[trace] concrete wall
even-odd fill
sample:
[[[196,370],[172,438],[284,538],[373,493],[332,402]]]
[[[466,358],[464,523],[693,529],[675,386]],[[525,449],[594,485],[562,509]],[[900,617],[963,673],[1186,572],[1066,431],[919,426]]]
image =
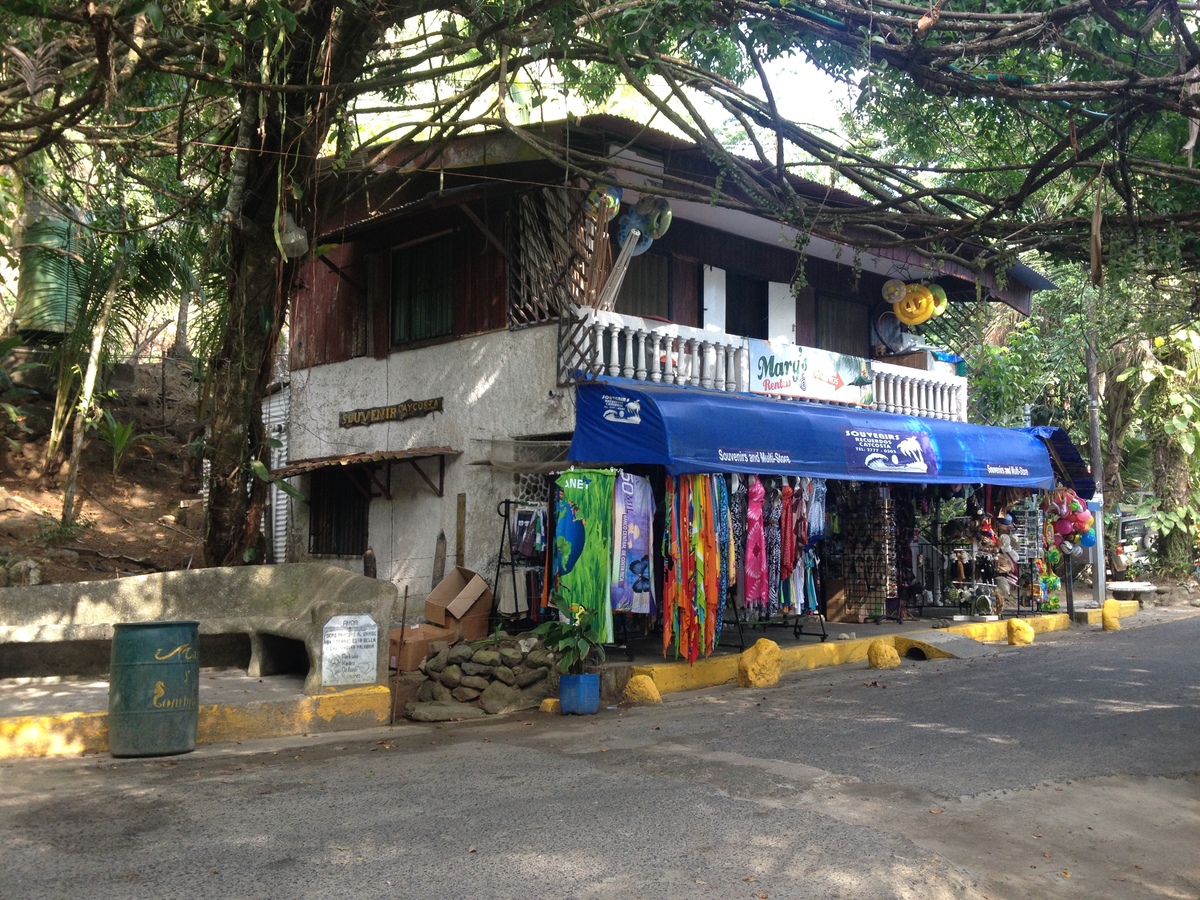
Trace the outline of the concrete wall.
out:
[[[291,461],[334,455],[445,445],[463,453],[447,459],[444,496],[439,498],[407,463],[390,465],[392,502],[377,497],[370,506],[369,541],[376,555],[378,577],[409,589],[409,620],[419,619],[422,600],[430,589],[437,534],[446,533],[447,571],[455,564],[457,496],[465,493],[467,502],[464,564],[493,581],[502,523],[495,510],[499,501],[515,495],[514,477],[485,465],[470,465],[486,459],[488,440],[574,431],[573,391],[556,389],[557,326],[553,324],[511,332],[493,332],[421,349],[393,353],[385,360],[365,358],[294,371],[291,376],[291,420],[289,454]],[[420,418],[348,428],[338,426],[338,412],[443,396],[445,411]],[[304,504],[292,501],[293,558],[306,559],[309,512]],[[325,561],[361,573],[361,559],[321,557]],[[417,464],[437,482],[437,459],[426,459]],[[306,477],[294,480],[301,491],[307,488]]]

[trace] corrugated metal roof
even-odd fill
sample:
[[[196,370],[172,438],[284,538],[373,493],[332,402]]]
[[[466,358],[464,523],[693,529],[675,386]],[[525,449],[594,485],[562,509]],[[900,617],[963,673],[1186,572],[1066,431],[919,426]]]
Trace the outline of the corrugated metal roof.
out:
[[[293,462],[272,471],[274,477],[290,477],[325,468],[427,458],[441,456],[459,456],[462,452],[449,447],[420,447],[393,451],[378,451],[314,458]]]

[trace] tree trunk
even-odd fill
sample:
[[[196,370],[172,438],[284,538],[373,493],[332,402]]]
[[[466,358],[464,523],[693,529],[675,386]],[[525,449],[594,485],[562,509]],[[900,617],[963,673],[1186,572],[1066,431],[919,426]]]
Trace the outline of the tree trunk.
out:
[[[190,354],[187,337],[188,333],[189,309],[192,293],[191,288],[185,285],[180,298],[176,322],[176,330],[173,345],[169,354],[173,359],[190,359]]]
[[[92,403],[100,366],[101,354],[109,320],[123,273],[127,253],[123,250],[117,258],[104,298],[102,307],[94,328],[87,368],[81,388],[78,407],[75,413],[72,444],[65,487],[62,512],[60,521],[63,526],[73,525],[75,518],[75,498],[80,460],[86,437],[87,426],[93,414]]]
[[[283,260],[274,236],[284,208],[281,187],[290,197],[287,204],[299,223],[311,225],[312,200],[317,188],[317,160],[334,119],[347,104],[341,91],[263,95],[247,90],[241,101],[252,141],[239,140],[226,210],[231,243],[227,314],[219,352],[211,367],[212,387],[208,457],[211,465],[204,554],[208,565],[234,565],[263,562],[266,541],[259,528],[269,484],[254,475],[250,465],[255,459],[269,466],[269,447],[265,439],[260,403],[272,375],[274,356],[288,308],[296,262]],[[386,0],[341,5],[333,0],[310,0],[298,12],[284,56],[267,55],[268,62],[281,65],[272,77],[288,85],[347,85],[359,81],[368,55],[392,23],[412,10]],[[248,45],[247,54],[259,66],[258,48]]]
[[[234,235],[236,275],[229,291],[229,309],[221,344],[222,350],[213,363],[209,457],[211,465],[204,555],[209,566],[263,563],[265,542],[259,527],[267,493],[267,483],[254,476],[249,465],[255,459],[269,466],[269,453],[262,421],[260,400],[268,386],[286,309],[286,287],[292,275],[292,266],[281,260],[272,233],[255,224]]]

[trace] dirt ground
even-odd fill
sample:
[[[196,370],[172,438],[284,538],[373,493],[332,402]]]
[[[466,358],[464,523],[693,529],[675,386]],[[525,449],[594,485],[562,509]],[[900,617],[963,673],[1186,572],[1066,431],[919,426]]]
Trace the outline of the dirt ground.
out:
[[[201,565],[202,504],[197,493],[185,491],[185,463],[190,457],[185,441],[195,417],[195,389],[186,363],[170,361],[142,366],[118,366],[108,385],[116,394],[101,401],[119,422],[137,421],[135,433],[154,436],[135,442],[113,474],[113,447],[95,431],[90,432],[81,460],[77,497],[79,527],[61,528],[65,466],[48,475],[42,469],[51,404],[44,386],[38,397],[21,400],[32,434],[8,434],[18,441],[16,449],[0,443],[0,584],[67,583],[186,568]]]

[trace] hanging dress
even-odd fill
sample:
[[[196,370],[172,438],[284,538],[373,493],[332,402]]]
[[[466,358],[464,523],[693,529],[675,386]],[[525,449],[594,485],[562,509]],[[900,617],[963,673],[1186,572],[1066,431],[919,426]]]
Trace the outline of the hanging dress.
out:
[[[782,539],[781,519],[782,515],[782,497],[780,491],[772,487],[766,499],[764,507],[764,537],[766,545],[768,597],[767,609],[770,616],[775,616],[780,610],[782,605],[780,593],[781,583]]]
[[[763,506],[765,490],[761,482],[753,476],[747,491],[746,526],[746,543],[744,561],[744,571],[745,589],[744,606],[765,607],[768,599],[767,568],[766,548],[763,524]]]
[[[781,577],[785,579],[790,576],[797,563],[797,559],[794,532],[795,526],[793,507],[793,487],[786,478],[781,493],[781,545],[782,549],[781,568]]]
[[[724,476],[714,474],[711,478],[714,501],[714,516],[717,551],[719,558],[719,584],[716,611],[714,636],[710,652],[716,647],[722,631],[725,606],[728,599],[731,578],[735,575],[731,542],[731,515],[728,488]]]

